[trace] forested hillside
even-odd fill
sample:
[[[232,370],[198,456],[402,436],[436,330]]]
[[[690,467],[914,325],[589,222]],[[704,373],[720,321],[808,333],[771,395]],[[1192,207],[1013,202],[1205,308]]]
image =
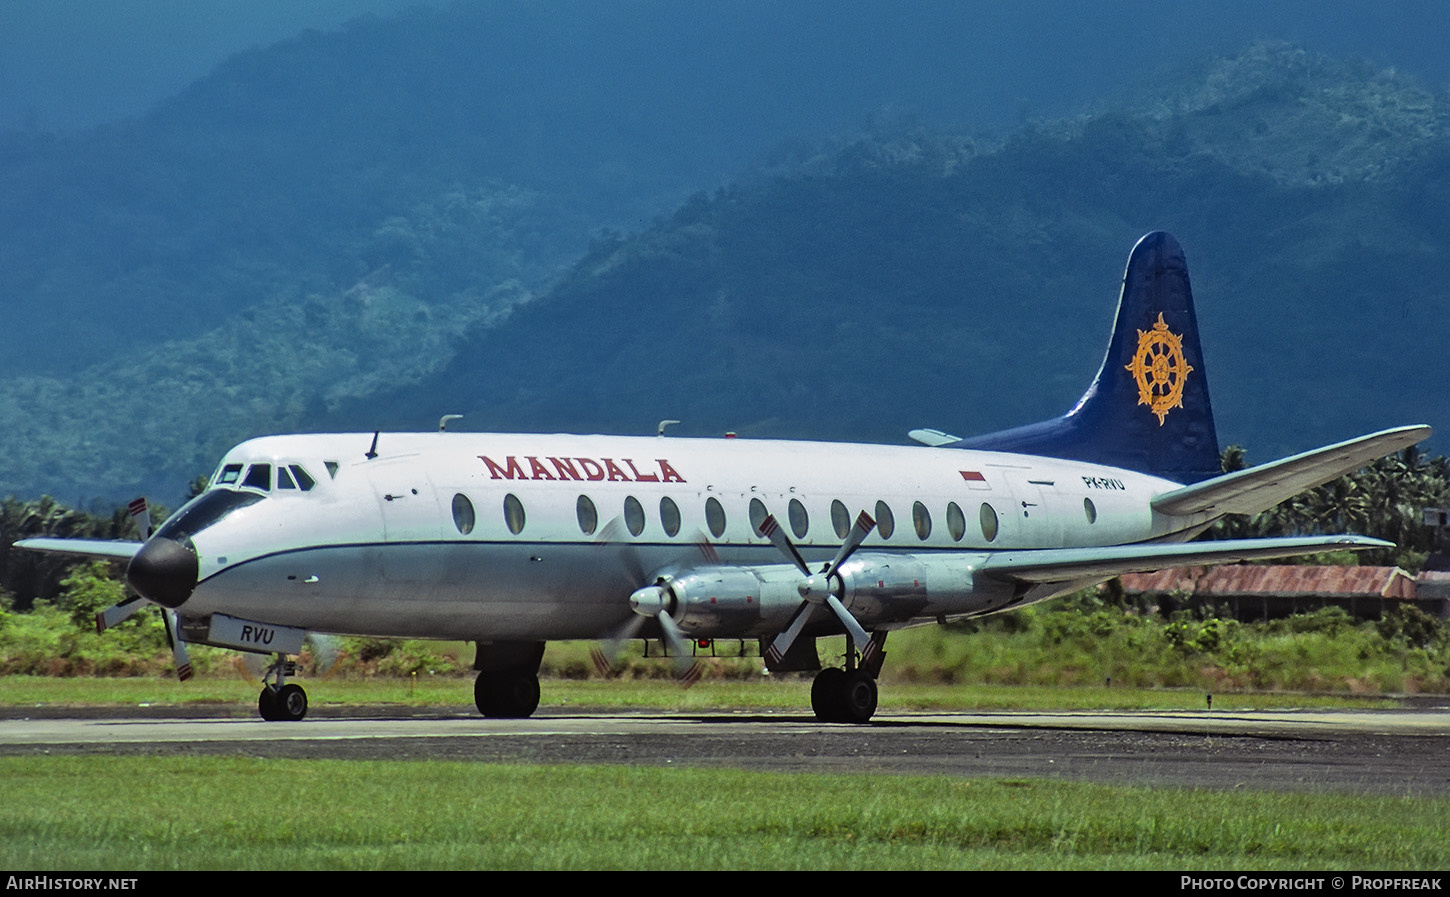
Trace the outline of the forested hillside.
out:
[[[476,331],[448,368],[385,404],[369,399],[373,420],[426,425],[433,412],[465,411],[475,427],[647,432],[660,417],[686,420],[681,432],[897,440],[911,427],[932,426],[967,435],[1063,413],[1078,398],[1102,360],[1126,252],[1144,231],[1162,228],[1176,233],[1188,253],[1221,439],[1248,445],[1258,460],[1403,422],[1450,423],[1450,395],[1431,373],[1447,332],[1450,180],[1445,97],[1433,98],[1401,79],[1283,47],[1260,46],[1187,75],[1138,104],[1023,130],[997,146],[916,130],[882,135],[802,156],[794,167],[698,196],[670,218],[632,238],[596,248],[552,292],[518,311],[503,328]]]
[[[1450,396],[1434,374],[1444,350],[1450,161],[1446,100],[1395,74],[1278,46],[1255,46],[1073,119],[1027,125],[1004,139],[891,124],[843,139],[787,142],[769,159],[678,204],[689,166],[650,163],[670,156],[667,144],[643,156],[631,131],[601,117],[602,86],[539,79],[525,98],[506,44],[439,43],[440,14],[421,13],[401,26],[364,23],[240,56],[149,117],[76,136],[10,135],[0,141],[0,283],[10,337],[0,365],[0,493],[119,500],[143,491],[174,503],[229,445],[256,433],[308,429],[432,428],[442,413],[466,412],[462,427],[650,432],[661,417],[686,421],[676,432],[900,440],[908,427],[933,426],[966,435],[1062,413],[1080,394],[1101,361],[1124,259],[1135,238],[1152,229],[1171,229],[1188,251],[1221,439],[1248,445],[1254,461],[1401,422],[1450,425]],[[551,156],[523,109],[566,110],[548,145],[571,149]]]

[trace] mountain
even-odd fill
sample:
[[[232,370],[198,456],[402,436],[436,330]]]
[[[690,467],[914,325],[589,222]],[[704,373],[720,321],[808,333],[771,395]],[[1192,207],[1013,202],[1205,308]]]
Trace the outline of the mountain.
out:
[[[114,500],[145,492],[172,501],[230,445],[256,433],[314,429],[432,428],[443,413],[466,412],[465,428],[649,432],[662,417],[687,421],[672,432],[900,441],[907,428],[931,425],[965,435],[1059,414],[1074,402],[1099,365],[1126,253],[1138,235],[1158,227],[1175,232],[1189,253],[1222,440],[1245,443],[1256,460],[1398,422],[1447,423],[1447,392],[1432,378],[1442,341],[1450,177],[1446,100],[1393,73],[1270,44],[1204,63],[1086,115],[1025,126],[1001,138],[891,122],[854,137],[787,141],[725,186],[669,203],[702,173],[649,141],[679,111],[633,97],[642,130],[600,124],[601,85],[540,74],[535,95],[510,94],[543,66],[497,35],[473,44],[449,13],[421,11],[412,18],[360,23],[240,56],[149,117],[83,135],[0,139],[0,264],[13,341],[0,363],[0,492]],[[541,107],[565,110],[547,142],[523,113]],[[100,294],[126,300],[98,307],[82,300]],[[710,115],[693,107],[681,127]]]
[[[1450,158],[1446,102],[1401,77],[1275,45],[1261,45],[1194,70],[1133,104],[1023,130],[996,146],[921,131],[882,135],[801,159],[794,170],[697,196],[668,219],[627,240],[595,247],[556,287],[496,328],[475,329],[449,365],[420,383],[348,408],[332,421],[424,427],[444,411],[465,413],[465,425],[492,430],[574,430],[647,433],[663,417],[687,421],[671,432],[901,441],[908,428],[928,425],[965,435],[1042,419],[1068,410],[1101,362],[1127,249],[1148,229],[1172,230],[1188,251],[1221,439],[1245,444],[1261,460],[1401,422],[1450,423],[1450,395],[1431,375],[1446,329]]]

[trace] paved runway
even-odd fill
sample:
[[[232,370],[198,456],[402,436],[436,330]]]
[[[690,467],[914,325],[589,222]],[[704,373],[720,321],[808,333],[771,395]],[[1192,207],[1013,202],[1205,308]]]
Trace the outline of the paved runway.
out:
[[[1206,712],[1198,713],[932,713],[880,715],[868,726],[823,724],[806,715],[762,712],[680,714],[543,712],[529,720],[486,720],[470,712],[420,711],[392,708],[329,708],[298,723],[268,723],[253,719],[178,718],[161,709],[142,719],[89,711],[83,719],[47,713],[47,718],[24,718],[25,710],[9,709],[0,721],[0,755],[48,753],[207,755],[239,755],[268,757],[715,766],[807,773],[933,774],[996,778],[1056,778],[1125,784],[1288,790],[1335,790],[1421,796],[1450,796],[1450,708],[1409,711]]]

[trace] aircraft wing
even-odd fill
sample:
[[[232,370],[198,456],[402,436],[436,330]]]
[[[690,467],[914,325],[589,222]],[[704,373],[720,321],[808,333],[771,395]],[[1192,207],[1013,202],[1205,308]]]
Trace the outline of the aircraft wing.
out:
[[[978,568],[979,572],[998,578],[1035,583],[1053,583],[1098,577],[1107,578],[1127,573],[1152,571],[1170,567],[1228,563],[1343,550],[1360,550],[1394,547],[1393,543],[1364,536],[1331,536],[1209,541],[1182,543],[1149,543],[1121,546],[1010,551],[995,552]]]
[[[1416,425],[1386,430],[1211,479],[1158,495],[1150,502],[1155,511],[1174,516],[1188,516],[1201,513],[1222,514],[1256,514],[1292,496],[1359,468],[1372,461],[1427,438],[1431,432],[1430,426]]]
[[[144,543],[120,541],[54,538],[32,538],[14,542],[15,547],[44,552],[59,553],[102,560],[127,560],[135,556]]]

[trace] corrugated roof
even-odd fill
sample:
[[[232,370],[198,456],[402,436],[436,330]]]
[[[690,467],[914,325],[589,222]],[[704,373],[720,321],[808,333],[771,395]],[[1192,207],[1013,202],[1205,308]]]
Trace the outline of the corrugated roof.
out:
[[[1170,593],[1175,591],[1200,597],[1313,595],[1324,597],[1353,597],[1372,596],[1411,600],[1416,599],[1416,581],[1400,567],[1279,565],[1226,565],[1228,566],[1173,568],[1150,573],[1124,575],[1120,578],[1125,591],[1131,593]]]

